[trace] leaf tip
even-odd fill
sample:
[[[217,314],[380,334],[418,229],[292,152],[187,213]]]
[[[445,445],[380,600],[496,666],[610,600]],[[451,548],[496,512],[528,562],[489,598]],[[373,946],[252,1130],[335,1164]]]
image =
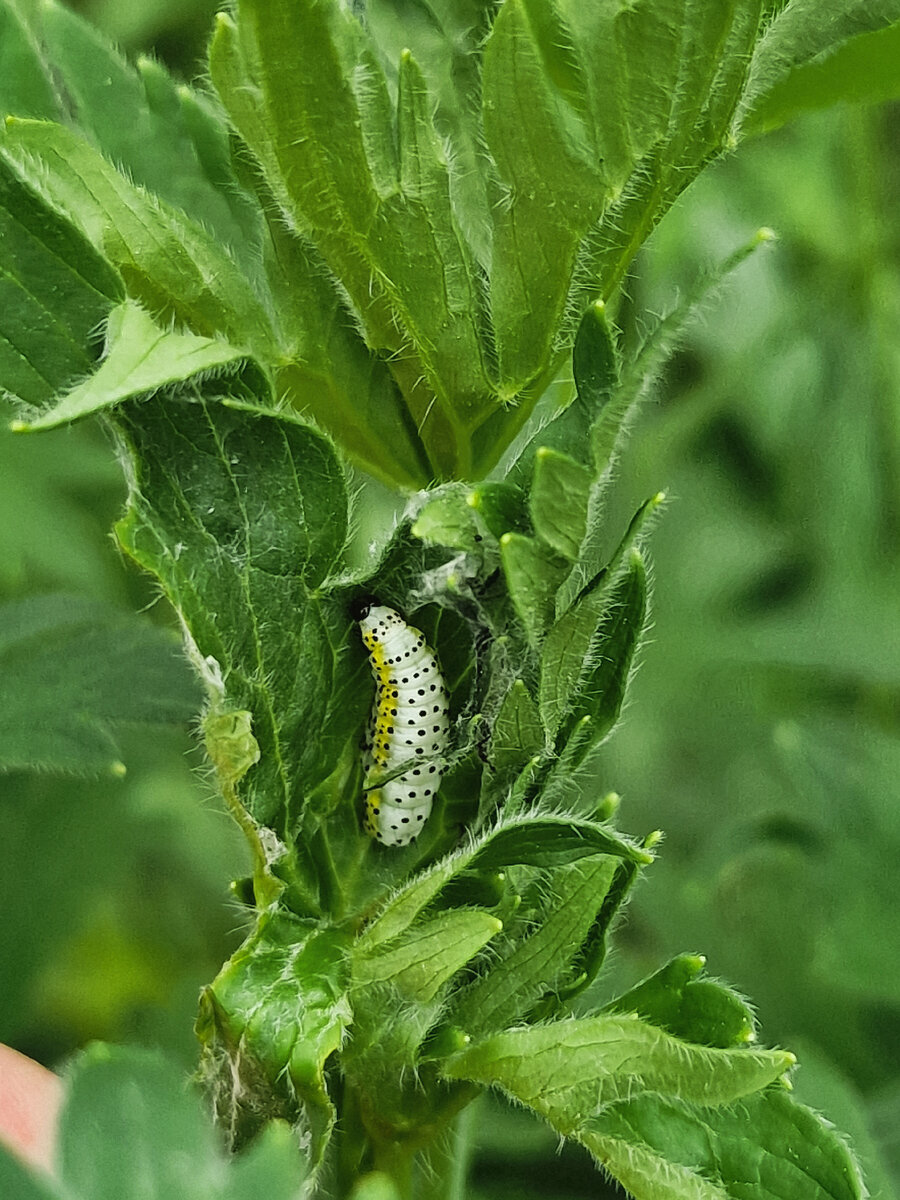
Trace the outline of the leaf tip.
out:
[[[643,842],[643,849],[647,851],[653,850],[661,841],[664,835],[662,830],[657,829],[646,836]]]
[[[123,778],[127,773],[127,767],[123,762],[117,760],[110,763],[109,772],[114,778]]]
[[[769,243],[778,240],[778,235],[771,227],[760,227],[755,234],[754,240],[757,245]]]
[[[17,419],[9,422],[8,427],[9,431],[14,433],[29,432],[32,426],[27,422]]]

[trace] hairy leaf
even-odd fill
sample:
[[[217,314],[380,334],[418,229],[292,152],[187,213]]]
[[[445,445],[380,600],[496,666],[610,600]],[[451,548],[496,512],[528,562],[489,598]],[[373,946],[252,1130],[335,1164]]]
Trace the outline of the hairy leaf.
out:
[[[502,928],[502,922],[490,914],[475,909],[444,912],[415,925],[387,945],[355,952],[352,957],[354,986],[365,988],[372,983],[391,982],[404,997],[424,1004],[433,1000],[444,983],[482,949]]]
[[[235,1120],[244,1100],[253,1110],[255,1087],[269,1092],[274,1113],[295,1120],[299,1108],[313,1137],[312,1160],[319,1161],[336,1115],[323,1078],[325,1062],[339,1047],[352,1017],[348,995],[347,937],[338,930],[320,928],[284,913],[263,913],[254,931],[203,993],[197,1031],[205,1050],[207,1070],[220,1076],[220,1084],[234,1080],[221,1101],[220,1116]]]
[[[0,140],[0,389],[34,406],[47,402],[56,392],[92,369],[97,356],[96,331],[110,309],[123,295],[120,280],[87,240],[47,203],[41,192],[31,187],[19,169],[3,155]]]
[[[178,320],[200,335],[224,335],[242,349],[256,351],[265,362],[277,357],[270,316],[229,253],[211,234],[162,201],[136,187],[73,131],[52,123],[16,120],[8,124],[7,133],[0,147],[36,183],[120,272],[129,294],[155,315]]]
[[[755,1039],[755,1024],[752,1012],[746,1002],[733,990],[713,980],[697,978],[706,963],[702,956],[680,955],[654,974],[611,1002],[605,1010],[615,1012],[631,1012],[687,1041],[726,1048],[747,1043]]]
[[[747,1195],[748,1180],[752,1180],[753,1194],[765,1200],[804,1200],[812,1195],[828,1200],[859,1200],[867,1194],[857,1165],[844,1142],[821,1117],[794,1101],[786,1090],[774,1088],[746,1097],[735,1106],[711,1108],[694,1107],[677,1098],[646,1094],[616,1102],[598,1116],[588,1120],[576,1136],[631,1194],[643,1200],[740,1200]]]
[[[448,1076],[500,1087],[544,1116],[560,1132],[569,1136],[610,1105],[644,1091],[676,1096],[687,1102],[716,1106],[733,1102],[766,1086],[794,1066],[794,1056],[784,1051],[724,1050],[688,1044],[632,1016],[600,1016],[563,1020],[540,1026],[515,1028],[478,1042],[448,1062],[444,1069]]]

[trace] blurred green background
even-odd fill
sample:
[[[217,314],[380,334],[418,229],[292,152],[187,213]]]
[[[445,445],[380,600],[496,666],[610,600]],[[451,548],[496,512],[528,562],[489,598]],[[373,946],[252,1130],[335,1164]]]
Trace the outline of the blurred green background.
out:
[[[604,751],[598,784],[622,792],[621,824],[638,835],[660,826],[667,834],[660,858],[637,891],[600,993],[631,983],[679,951],[703,951],[710,970],[743,990],[758,1006],[763,1040],[799,1051],[796,1092],[853,1135],[868,1164],[870,1190],[885,1200],[900,1194],[900,788],[900,112],[895,107],[833,109],[758,140],[707,172],[658,229],[632,278],[622,319],[632,335],[649,314],[667,311],[696,275],[767,223],[781,239],[742,266],[688,337],[635,427],[621,466],[617,521],[661,487],[671,498],[650,546],[655,576],[654,620],[623,724]],[[122,742],[126,777],[94,781],[15,772],[0,778],[0,1038],[51,1064],[93,1038],[159,1043],[191,1065],[196,994],[239,940],[243,918],[227,887],[247,867],[243,845],[218,805],[188,728],[168,734],[135,730]],[[117,553],[109,533],[125,493],[110,447],[97,429],[79,427],[29,440],[0,433],[0,601],[51,591],[90,597],[166,626],[171,618],[151,588]],[[490,1100],[478,1116],[472,1199],[596,1197],[598,1180],[586,1159]],[[84,0],[75,6],[129,50],[155,52],[188,80],[202,75],[203,41],[216,5],[205,0]]]

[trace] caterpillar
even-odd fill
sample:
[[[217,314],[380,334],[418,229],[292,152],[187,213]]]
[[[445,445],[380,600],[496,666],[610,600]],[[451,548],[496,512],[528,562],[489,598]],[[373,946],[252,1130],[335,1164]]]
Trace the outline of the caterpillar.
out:
[[[394,609],[367,600],[358,602],[354,610],[376,683],[376,694],[365,748],[366,792],[365,832],[386,845],[405,846],[418,835],[429,815],[443,775],[442,756],[449,730],[449,710],[444,682],[435,655],[420,630],[410,627]],[[409,768],[390,776],[406,763]]]

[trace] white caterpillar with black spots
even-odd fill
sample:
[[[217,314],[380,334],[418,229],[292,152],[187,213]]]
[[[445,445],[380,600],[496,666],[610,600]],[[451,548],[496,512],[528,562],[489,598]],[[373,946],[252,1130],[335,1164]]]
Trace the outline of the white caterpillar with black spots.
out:
[[[444,682],[435,656],[421,631],[408,625],[394,609],[363,601],[355,611],[376,683],[376,694],[365,752],[367,795],[365,831],[385,845],[405,846],[417,836],[428,817],[444,771],[443,754],[449,731],[449,710]],[[370,786],[406,763],[409,769],[377,786]]]

